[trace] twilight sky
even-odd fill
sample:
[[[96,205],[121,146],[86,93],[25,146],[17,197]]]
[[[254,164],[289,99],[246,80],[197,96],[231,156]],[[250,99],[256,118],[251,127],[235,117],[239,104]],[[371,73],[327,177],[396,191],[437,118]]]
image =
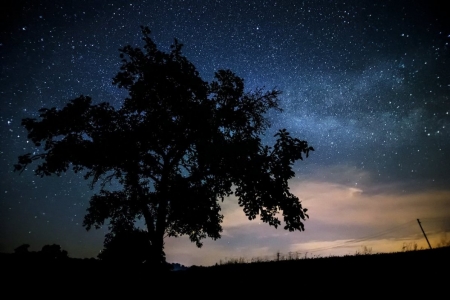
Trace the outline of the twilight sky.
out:
[[[0,252],[10,252],[23,243],[31,244],[31,250],[39,250],[43,245],[57,243],[73,257],[95,257],[101,249],[106,228],[87,232],[81,225],[92,192],[81,176],[69,172],[61,177],[38,178],[31,167],[21,175],[12,171],[19,154],[36,151],[20,124],[22,118],[35,116],[41,107],[61,107],[81,94],[91,96],[95,102],[107,101],[119,106],[126,94],[110,83],[120,67],[119,48],[128,44],[142,47],[140,25],[148,25],[159,48],[168,50],[175,37],[184,44],[184,54],[196,66],[204,80],[210,81],[217,69],[230,69],[244,79],[248,90],[263,87],[280,89],[283,112],[269,115],[273,125],[263,140],[271,144],[273,133],[280,128],[286,128],[295,136],[306,141],[316,149],[309,158],[296,164],[296,178],[290,182],[291,189],[309,210],[310,219],[305,222],[306,231],[292,233],[255,221],[249,222],[232,197],[223,203],[224,218],[222,239],[217,241],[205,240],[203,248],[198,249],[185,238],[165,240],[168,262],[209,265],[232,258],[273,258],[276,253],[296,252],[303,256],[353,254],[363,246],[373,247],[373,251],[400,251],[403,246],[416,241],[421,248],[426,245],[416,220],[420,218],[434,247],[450,237],[450,26],[445,9],[432,1],[413,0],[371,1],[262,1],[166,1],[73,0],[57,1],[8,0],[11,8],[2,10],[0,18],[0,203]]]

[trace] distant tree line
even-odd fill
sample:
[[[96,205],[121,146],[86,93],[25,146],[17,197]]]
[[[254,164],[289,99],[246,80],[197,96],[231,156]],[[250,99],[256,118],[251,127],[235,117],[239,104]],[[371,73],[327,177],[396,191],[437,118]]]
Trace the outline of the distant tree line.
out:
[[[117,264],[138,265],[146,262],[146,251],[150,251],[147,246],[145,237],[139,229],[131,232],[123,232],[107,235],[105,243],[105,248],[98,254],[97,258],[81,259],[77,259],[69,257],[68,252],[62,249],[60,245],[55,244],[43,246],[40,251],[29,251],[30,244],[23,244],[14,249],[14,253],[7,254],[5,253],[0,253],[0,261],[5,262],[57,262],[78,260],[83,260],[103,262],[109,264]],[[186,266],[176,263],[166,263],[163,267],[167,270],[185,270]]]
[[[30,244],[23,244],[18,247],[14,249],[14,256],[23,260],[44,261],[63,260],[67,260],[69,257],[67,251],[62,249],[60,245],[55,244],[43,246],[40,251],[29,251]]]

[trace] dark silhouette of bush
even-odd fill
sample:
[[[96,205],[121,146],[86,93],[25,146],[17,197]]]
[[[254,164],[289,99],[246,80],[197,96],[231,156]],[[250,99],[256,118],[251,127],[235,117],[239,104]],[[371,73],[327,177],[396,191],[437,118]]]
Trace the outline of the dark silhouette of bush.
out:
[[[29,252],[28,248],[31,246],[28,244],[22,244],[22,245],[14,249],[14,253],[20,255],[28,254]]]
[[[110,233],[105,236],[104,249],[99,253],[98,258],[103,261],[109,262],[132,263],[143,263],[147,261],[151,255],[148,255],[153,251],[147,236],[147,233],[141,230],[131,230],[129,231],[123,231],[116,233]]]
[[[60,245],[54,244],[50,245],[45,245],[40,252],[40,256],[45,260],[58,260],[67,259],[68,257],[68,253],[66,250],[62,250]]]

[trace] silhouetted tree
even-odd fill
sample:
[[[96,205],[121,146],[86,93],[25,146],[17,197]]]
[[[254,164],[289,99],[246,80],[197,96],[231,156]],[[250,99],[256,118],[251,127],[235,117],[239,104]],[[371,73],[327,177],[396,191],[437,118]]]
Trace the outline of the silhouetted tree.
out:
[[[108,219],[111,232],[136,229],[134,223],[137,218],[144,218],[147,228],[147,237],[152,249],[153,262],[164,262],[164,237],[186,235],[200,248],[205,237],[220,238],[222,216],[219,202],[234,192],[247,217],[252,220],[259,214],[262,221],[276,227],[282,223],[275,214],[282,212],[287,231],[304,230],[303,220],[308,217],[298,198],[289,191],[288,180],[294,176],[292,164],[313,149],[306,142],[292,137],[283,129],[276,134],[276,141],[273,147],[263,145],[259,136],[270,126],[266,113],[272,109],[279,110],[279,90],[244,92],[244,81],[229,70],[219,70],[211,83],[203,81],[195,67],[181,54],[182,46],[176,39],[169,53],[159,51],[150,37],[150,29],[142,27],[144,50],[127,46],[119,50],[122,64],[112,83],[128,90],[129,94],[121,107],[116,109],[107,103],[93,104],[90,97],[81,96],[71,101],[62,109],[40,109],[40,120],[28,118],[21,122],[28,132],[28,137],[38,148],[43,143],[43,152],[21,155],[14,169],[20,171],[35,160],[42,160],[35,170],[39,176],[59,175],[71,168],[76,172],[83,171],[85,179],[91,179],[91,187],[100,182],[101,191],[91,198],[84,224],[88,231],[92,226],[99,228]],[[108,191],[105,184],[116,181],[122,188]]]

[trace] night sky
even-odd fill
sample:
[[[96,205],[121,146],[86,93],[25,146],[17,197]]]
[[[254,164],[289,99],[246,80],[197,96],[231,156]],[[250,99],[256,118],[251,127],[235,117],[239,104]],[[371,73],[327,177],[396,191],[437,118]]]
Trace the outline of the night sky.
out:
[[[142,46],[140,25],[148,26],[159,48],[167,51],[174,38],[184,44],[183,53],[196,66],[204,80],[210,81],[218,69],[230,69],[244,79],[248,91],[258,87],[277,88],[283,92],[280,98],[283,112],[269,115],[273,125],[262,140],[269,144],[276,129],[286,128],[295,136],[308,142],[317,151],[295,165],[296,177],[290,184],[291,189],[309,210],[310,219],[305,222],[306,231],[290,233],[256,221],[249,222],[232,197],[224,202],[224,234],[219,241],[206,240],[200,250],[186,238],[165,240],[168,262],[209,265],[232,258],[273,258],[276,253],[298,252],[303,256],[353,254],[364,246],[372,247],[374,251],[400,251],[404,245],[416,242],[421,248],[426,245],[416,219],[420,218],[434,246],[450,240],[450,30],[445,9],[432,1],[261,1],[119,1],[115,0],[9,1],[10,9],[2,4],[0,31],[0,252],[12,252],[15,247],[27,242],[36,251],[46,244],[59,244],[73,257],[95,257],[101,249],[106,228],[88,231],[81,225],[92,192],[81,175],[70,172],[61,177],[40,178],[34,175],[32,166],[20,175],[12,169],[19,155],[36,151],[20,124],[24,117],[35,117],[41,107],[61,107],[81,94],[91,96],[96,103],[107,101],[119,107],[127,93],[112,86],[112,79],[119,70],[120,62],[118,49],[128,44]]]

